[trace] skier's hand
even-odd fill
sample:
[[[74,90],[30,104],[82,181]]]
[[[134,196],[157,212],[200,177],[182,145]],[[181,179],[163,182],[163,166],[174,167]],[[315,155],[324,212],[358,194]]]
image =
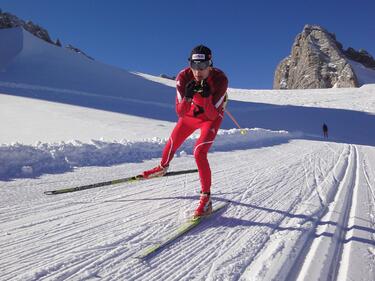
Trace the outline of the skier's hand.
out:
[[[209,97],[211,93],[210,92],[210,88],[206,80],[203,80],[201,83],[202,90],[201,92],[201,96],[204,97]]]
[[[195,94],[195,91],[196,83],[194,79],[192,80],[186,84],[185,89],[185,98],[190,99],[192,99]]]

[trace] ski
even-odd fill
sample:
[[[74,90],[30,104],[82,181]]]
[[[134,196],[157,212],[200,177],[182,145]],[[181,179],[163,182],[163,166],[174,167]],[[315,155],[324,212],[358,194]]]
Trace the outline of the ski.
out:
[[[213,207],[212,213],[208,216],[190,219],[181,225],[174,231],[164,238],[158,243],[154,244],[139,252],[134,258],[141,259],[141,260],[151,256],[152,255],[161,250],[166,246],[173,242],[197,226],[202,222],[220,210],[227,206],[230,201],[226,201],[221,203],[220,203]]]
[[[44,191],[44,194],[49,195],[54,195],[68,193],[73,192],[90,189],[104,186],[113,185],[123,183],[130,183],[142,180],[147,180],[141,175],[136,175],[138,176],[134,176],[123,178],[117,179],[109,181],[100,182],[91,184],[79,186],[60,189],[47,191]],[[192,170],[187,170],[175,171],[167,172],[163,177],[173,176],[185,174],[194,173],[198,171],[197,169],[190,169]],[[154,178],[149,178],[152,179],[156,179]]]

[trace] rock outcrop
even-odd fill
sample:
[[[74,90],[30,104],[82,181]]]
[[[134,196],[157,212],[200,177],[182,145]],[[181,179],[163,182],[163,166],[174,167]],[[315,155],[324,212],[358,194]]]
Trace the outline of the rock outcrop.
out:
[[[364,65],[365,67],[375,69],[375,59],[365,50],[361,49],[358,51],[354,50],[354,49],[349,47],[344,53],[346,56],[346,57],[350,59],[358,62]]]
[[[83,55],[92,60],[94,60],[94,59],[86,54],[86,53],[79,49],[69,44],[66,47],[66,48],[78,53]]]
[[[11,28],[21,26],[26,30],[33,34],[35,36],[49,43],[56,45],[56,43],[52,41],[48,33],[48,31],[38,25],[33,23],[32,21],[28,21],[26,22],[20,19],[16,16],[9,13],[4,13],[0,12],[0,28]]]
[[[342,48],[342,44],[337,41],[335,35],[329,32],[320,26],[312,25],[306,25],[303,30],[302,33],[298,34],[293,45],[291,54],[280,62],[276,69],[274,79],[273,89],[298,89],[321,88],[344,87],[357,87],[359,86],[357,77],[348,59],[354,60],[362,63],[368,67],[375,67],[375,62],[371,56],[365,51],[356,52],[352,47],[345,51]]]
[[[166,74],[160,74],[159,77],[167,79],[174,80],[176,79],[176,76],[170,76]]]
[[[9,13],[3,13],[0,9],[0,29],[7,28],[19,27],[20,26],[37,37],[49,43],[57,46],[60,47],[62,46],[60,41],[58,38],[55,43],[52,39],[51,39],[47,30],[32,22],[33,21],[28,21],[26,22],[14,15]],[[71,45],[67,45],[66,48],[70,49],[87,57],[88,58],[93,60],[93,58],[87,55],[83,52],[77,48],[76,48]]]

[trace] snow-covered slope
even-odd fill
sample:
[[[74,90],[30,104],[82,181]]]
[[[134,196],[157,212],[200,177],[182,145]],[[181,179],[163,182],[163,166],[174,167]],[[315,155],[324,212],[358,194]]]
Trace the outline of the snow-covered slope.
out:
[[[95,61],[89,59],[82,55],[69,50],[52,45],[45,42],[19,27],[20,28],[0,29],[0,92],[58,102],[134,115],[142,114],[143,117],[149,117],[154,119],[171,120],[175,117],[170,113],[171,103],[174,99],[174,89],[170,87],[148,80],[124,70]],[[153,112],[154,107],[158,107],[157,114]],[[140,106],[144,112],[139,113]]]
[[[35,125],[43,129],[44,134],[36,139],[29,132],[30,125],[25,127],[18,118],[12,130],[19,134],[0,137],[0,143],[15,141],[30,143],[37,141],[47,142],[72,140],[78,131],[83,131],[81,141],[100,138],[121,140],[121,131],[125,129],[129,130],[133,139],[142,136],[137,129],[144,131],[142,126],[127,126],[124,118],[134,120],[134,116],[138,116],[160,120],[159,127],[169,129],[162,130],[164,138],[168,136],[168,131],[175,121],[174,102],[175,96],[174,81],[142,74],[129,72],[90,60],[79,54],[47,43],[33,36],[21,28],[0,30],[0,54],[4,53],[0,58],[0,92],[55,102],[53,112],[50,116],[50,123],[45,126]],[[346,142],[355,142],[359,144],[374,144],[375,136],[374,120],[370,114],[375,104],[374,87],[368,87],[363,89],[334,89],[305,91],[285,91],[281,92],[240,90],[234,89],[229,90],[231,101],[227,108],[239,120],[241,127],[258,127],[274,130],[286,130],[292,132],[303,132],[307,136],[321,135],[321,125],[325,122],[330,126],[336,140]],[[18,110],[31,109],[33,116],[41,116],[39,112],[44,106],[37,101],[27,100],[18,105]],[[58,122],[63,118],[75,125],[67,129],[67,139],[56,133],[52,123]],[[222,128],[229,129],[233,127],[233,122],[226,117]],[[97,110],[112,112],[104,119],[94,118],[100,114]],[[88,118],[79,113],[82,107],[91,109]],[[72,114],[63,114],[68,108],[61,103],[78,106],[69,110]],[[114,117],[121,126],[115,126],[110,122],[106,121]],[[6,101],[2,98],[5,103],[18,103],[15,98]],[[7,112],[5,118],[13,118],[11,112]],[[84,125],[89,128],[98,126],[96,130],[84,129]],[[98,120],[97,125],[92,125],[92,119]],[[84,120],[87,122],[76,122],[78,120]],[[153,137],[149,133],[145,137]],[[350,97],[352,102],[346,102]],[[243,101],[242,96],[248,98]]]
[[[375,84],[375,70],[370,68],[365,67],[365,66],[360,63],[353,61],[349,60],[350,64],[353,68],[358,79],[358,81],[360,85],[369,84]]]
[[[213,178],[212,194],[214,204],[231,199],[228,207],[144,262],[133,258],[139,251],[159,241],[175,229],[190,216],[198,201],[200,187],[198,173],[192,173],[138,182],[102,187],[63,195],[45,196],[43,191],[93,183],[131,176],[157,164],[165,141],[175,122],[173,81],[139,73],[131,73],[89,60],[84,57],[42,42],[21,29],[0,30],[0,36],[8,36],[8,42],[0,41],[0,60],[0,166],[0,269],[0,280],[293,280],[375,280],[375,85],[366,85],[357,89],[304,90],[294,91],[265,91],[230,89],[229,109],[248,134],[240,134],[228,116],[209,155]],[[179,150],[171,165],[171,171],[182,171],[196,168],[192,150],[197,135],[193,135]],[[324,121],[329,125],[329,139],[322,139],[321,126]]]

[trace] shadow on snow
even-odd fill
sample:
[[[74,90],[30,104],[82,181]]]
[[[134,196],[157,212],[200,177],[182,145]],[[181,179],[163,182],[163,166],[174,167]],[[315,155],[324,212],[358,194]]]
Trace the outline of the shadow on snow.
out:
[[[324,122],[328,125],[329,141],[363,145],[375,146],[375,115],[352,110],[284,105],[276,105],[261,103],[234,101],[229,101],[228,108],[243,128],[262,128],[276,131],[281,130],[292,132],[302,132],[301,139],[322,139],[322,126]],[[177,118],[174,107],[175,101],[175,88],[145,79],[136,75],[134,76],[133,88],[124,93],[117,91],[112,92],[103,90],[94,92],[92,96],[87,96],[76,93],[65,92],[61,93],[47,90],[17,89],[0,87],[0,89],[6,93],[14,95],[39,99],[73,105],[119,113],[165,121],[176,122]],[[223,130],[235,127],[230,118],[226,117],[222,125]]]

